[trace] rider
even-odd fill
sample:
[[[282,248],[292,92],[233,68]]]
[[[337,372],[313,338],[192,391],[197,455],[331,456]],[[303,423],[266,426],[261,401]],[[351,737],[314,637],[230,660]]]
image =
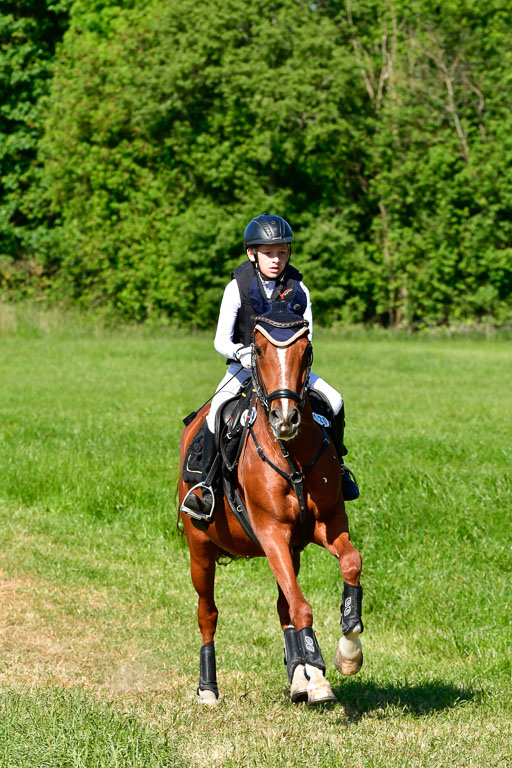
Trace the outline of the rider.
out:
[[[217,454],[215,439],[215,416],[222,404],[239,393],[243,386],[251,377],[251,338],[254,326],[253,317],[255,313],[249,298],[249,290],[256,276],[262,295],[271,302],[282,301],[292,296],[295,287],[298,283],[305,294],[307,302],[303,317],[309,322],[309,338],[312,338],[313,324],[310,294],[303,282],[301,273],[290,264],[291,246],[294,238],[290,225],[280,216],[265,213],[252,219],[244,231],[244,245],[248,259],[233,271],[231,282],[226,286],[221,304],[214,346],[217,352],[226,357],[229,366],[226,374],[220,383],[212,400],[204,431],[202,481],[197,488],[202,492],[201,497],[192,491],[186,498],[184,511],[188,508],[202,516],[209,517],[213,510],[215,502],[205,481]],[[347,451],[343,443],[344,423],[344,411],[342,395],[312,371],[309,378],[309,387],[321,393],[329,401],[334,417],[335,444],[343,471],[342,479],[344,500],[356,499],[359,494],[358,488],[343,460]]]

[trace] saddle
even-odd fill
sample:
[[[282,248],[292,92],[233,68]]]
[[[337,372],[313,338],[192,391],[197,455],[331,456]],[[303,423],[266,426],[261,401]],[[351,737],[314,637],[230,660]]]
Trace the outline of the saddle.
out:
[[[253,395],[252,384],[250,380],[241,391],[222,406],[217,413],[215,435],[217,449],[222,459],[222,474],[232,474],[236,469],[242,442],[241,439],[244,429],[254,418],[255,414],[249,412],[252,407]],[[183,464],[182,473],[183,480],[188,483],[196,483],[201,480],[202,468],[202,451],[204,431],[207,423],[203,423],[196,433],[190,445]]]

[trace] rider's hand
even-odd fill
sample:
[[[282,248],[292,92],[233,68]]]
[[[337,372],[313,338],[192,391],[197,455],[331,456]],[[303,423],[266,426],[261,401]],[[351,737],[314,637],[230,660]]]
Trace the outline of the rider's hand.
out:
[[[251,368],[251,359],[252,355],[251,346],[247,346],[245,347],[241,347],[237,349],[234,355],[235,358],[244,368],[249,369]]]

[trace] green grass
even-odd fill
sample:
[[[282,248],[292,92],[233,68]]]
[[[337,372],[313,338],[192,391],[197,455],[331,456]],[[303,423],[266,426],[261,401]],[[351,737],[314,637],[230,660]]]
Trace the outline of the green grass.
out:
[[[315,370],[342,391],[346,402],[348,458],[361,486],[362,497],[349,505],[352,538],[363,556],[365,666],[356,678],[340,679],[331,661],[339,633],[340,580],[336,562],[324,551],[310,547],[304,554],[300,582],[313,607],[316,629],[339,704],[315,711],[289,704],[275,600],[278,592],[265,560],[239,561],[217,570],[217,599],[220,615],[216,644],[222,703],[212,712],[195,704],[200,638],[196,620],[196,599],[188,575],[188,552],[176,529],[175,497],[181,417],[205,401],[225,371],[208,336],[144,329],[104,330],[54,316],[3,323],[0,348],[0,768],[152,766],[344,766],[370,768],[512,765],[511,649],[512,645],[511,491],[512,427],[512,353],[507,338],[412,338],[357,332],[315,332]]]

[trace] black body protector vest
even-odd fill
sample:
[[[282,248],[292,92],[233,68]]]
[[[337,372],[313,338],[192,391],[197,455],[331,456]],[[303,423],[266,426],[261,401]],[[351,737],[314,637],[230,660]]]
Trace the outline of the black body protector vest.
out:
[[[240,294],[241,304],[235,324],[233,339],[233,343],[241,343],[245,346],[249,346],[254,326],[255,311],[250,302],[249,295],[249,290],[257,272],[251,261],[246,261],[232,272],[232,276],[237,282]],[[303,278],[302,274],[288,263],[282,274],[277,280],[271,296],[268,300],[259,279],[258,284],[263,297],[271,302],[290,301],[297,285]]]

